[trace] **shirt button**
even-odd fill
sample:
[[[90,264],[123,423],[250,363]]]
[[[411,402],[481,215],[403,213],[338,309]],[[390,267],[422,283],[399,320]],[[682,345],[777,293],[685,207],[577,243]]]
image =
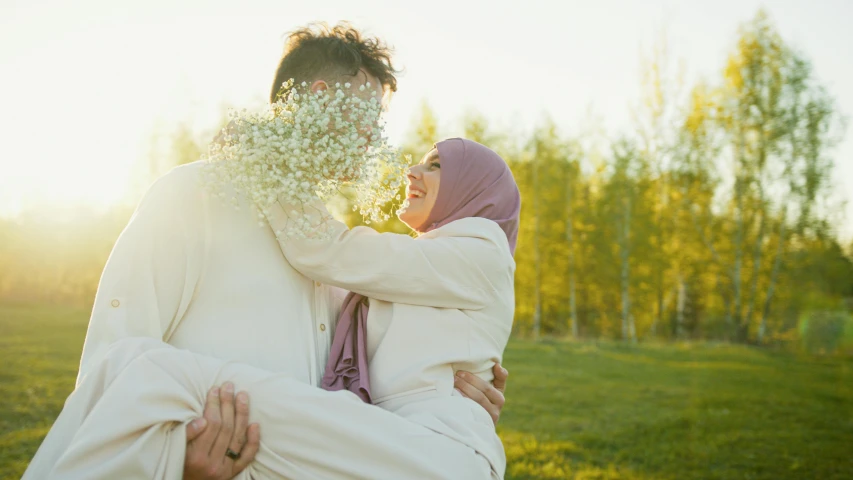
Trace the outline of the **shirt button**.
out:
[[[325,324],[321,324],[320,326],[320,330],[325,332],[326,328]]]
[[[320,287],[321,285],[321,283],[317,281],[314,282],[316,287]]]
[[[119,307],[120,305],[120,304],[119,300],[115,299],[114,298],[111,302],[111,306],[114,307]]]

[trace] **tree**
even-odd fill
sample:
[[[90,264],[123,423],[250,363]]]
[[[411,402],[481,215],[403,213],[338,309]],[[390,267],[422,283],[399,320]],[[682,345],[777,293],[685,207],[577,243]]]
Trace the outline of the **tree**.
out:
[[[833,106],[812,78],[810,66],[783,41],[764,11],[760,11],[753,21],[743,26],[737,45],[728,62],[720,95],[718,124],[728,143],[728,170],[732,175],[732,188],[725,209],[733,218],[727,229],[731,236],[727,265],[731,298],[730,313],[735,329],[735,338],[742,342],[752,338],[752,330],[762,298],[765,312],[771,304],[785,252],[794,235],[806,234],[804,228],[810,223],[813,201],[825,193],[827,165],[825,154],[829,141],[827,134],[834,119]],[[768,315],[762,312],[755,337],[760,343],[766,334]],[[765,262],[768,257],[772,258],[772,268],[768,269]],[[798,219],[791,219],[792,212],[799,212]],[[776,248],[768,249],[773,242]]]
[[[613,146],[614,165],[610,185],[610,195],[611,203],[616,206],[615,219],[617,234],[617,242],[619,254],[620,278],[621,315],[622,319],[621,328],[622,339],[636,343],[637,339],[634,317],[631,311],[631,297],[630,292],[631,280],[632,226],[633,217],[632,212],[636,207],[637,190],[636,185],[637,152],[634,145],[625,139],[619,139]]]
[[[654,183],[653,196],[645,199],[652,207],[654,216],[649,233],[653,247],[648,258],[654,289],[655,302],[652,322],[650,326],[650,336],[657,336],[659,327],[666,314],[674,287],[678,300],[676,305],[679,325],[683,324],[684,295],[686,291],[682,269],[684,264],[679,261],[676,225],[677,211],[680,206],[673,198],[671,172],[679,125],[682,121],[683,111],[680,103],[683,87],[683,64],[674,62],[665,30],[662,30],[648,57],[641,62],[641,103],[632,111],[638,140],[639,153],[650,168],[650,181]]]

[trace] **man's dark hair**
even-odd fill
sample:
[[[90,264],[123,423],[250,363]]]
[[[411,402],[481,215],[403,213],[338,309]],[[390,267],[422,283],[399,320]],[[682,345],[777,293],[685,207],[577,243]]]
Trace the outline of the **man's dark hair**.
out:
[[[396,92],[395,70],[391,61],[391,49],[377,38],[364,36],[348,23],[341,23],[333,27],[323,23],[315,23],[289,33],[285,45],[284,52],[278,66],[270,95],[270,103],[275,102],[283,93],[282,84],[292,78],[296,85],[321,79],[328,81],[342,79],[346,76],[355,77],[362,68],[379,80],[384,90]]]

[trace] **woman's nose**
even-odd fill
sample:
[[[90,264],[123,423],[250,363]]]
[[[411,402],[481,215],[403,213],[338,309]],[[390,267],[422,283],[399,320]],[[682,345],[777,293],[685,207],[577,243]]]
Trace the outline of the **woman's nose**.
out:
[[[418,166],[413,166],[408,169],[408,172],[407,177],[414,179],[418,179],[420,176],[420,170],[416,167]]]

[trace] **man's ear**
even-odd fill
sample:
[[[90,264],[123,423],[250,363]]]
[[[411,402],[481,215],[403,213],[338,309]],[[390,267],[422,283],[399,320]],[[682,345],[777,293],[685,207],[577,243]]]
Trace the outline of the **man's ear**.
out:
[[[328,89],[328,85],[325,81],[321,80],[317,80],[311,84],[310,89],[312,93],[315,93],[320,91],[324,91]]]

